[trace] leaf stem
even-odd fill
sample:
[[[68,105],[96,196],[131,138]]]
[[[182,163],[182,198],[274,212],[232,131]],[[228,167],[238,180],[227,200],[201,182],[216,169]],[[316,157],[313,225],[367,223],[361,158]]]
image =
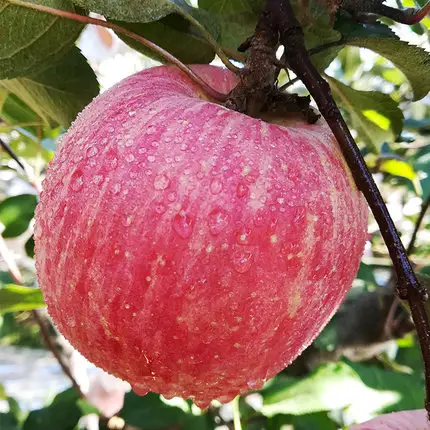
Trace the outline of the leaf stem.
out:
[[[6,0],[11,4],[49,14],[63,18],[72,20],[86,24],[91,24],[96,25],[110,29],[134,39],[155,52],[169,62],[175,65],[186,74],[207,93],[209,97],[217,101],[222,102],[226,100],[227,94],[220,93],[210,86],[189,67],[165,50],[154,43],[135,33],[115,24],[99,19],[81,15],[72,12],[61,10],[38,4],[30,3],[20,0]]]

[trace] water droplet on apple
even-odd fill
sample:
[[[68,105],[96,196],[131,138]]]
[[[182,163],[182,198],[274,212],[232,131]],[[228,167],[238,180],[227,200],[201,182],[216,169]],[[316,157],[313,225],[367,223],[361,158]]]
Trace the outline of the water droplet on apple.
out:
[[[222,183],[218,180],[214,180],[211,182],[210,189],[211,193],[215,195],[219,194],[222,191],[223,187]]]
[[[93,182],[96,184],[100,184],[103,180],[105,178],[101,175],[98,175],[94,176]]]
[[[241,198],[249,194],[249,187],[243,183],[239,183],[237,187],[236,192],[238,197]]]
[[[156,129],[157,128],[153,125],[151,125],[147,127],[146,132],[147,134],[151,134],[155,133]]]
[[[86,156],[89,158],[94,156],[96,155],[98,151],[97,147],[93,146],[92,146],[88,148],[86,152]]]
[[[114,194],[118,194],[119,193],[121,189],[121,185],[117,183],[117,185],[116,183],[113,187],[113,192]]]
[[[168,194],[167,198],[170,202],[174,202],[176,200],[177,196],[176,192],[172,192]]]
[[[170,180],[163,174],[155,177],[154,184],[154,188],[158,190],[163,190],[167,189],[170,183]]]
[[[221,233],[228,226],[229,222],[229,215],[224,209],[220,208],[214,208],[209,214],[207,223],[211,234],[215,236]]]
[[[242,274],[245,273],[251,268],[253,256],[252,252],[247,250],[239,250],[234,253],[232,259],[233,267],[237,272]]]
[[[154,208],[156,212],[156,213],[161,214],[163,214],[166,210],[167,209],[165,205],[162,203],[157,203]]]
[[[190,237],[192,232],[193,224],[193,219],[187,214],[182,210],[174,217],[173,222],[173,228],[177,235],[183,239],[186,239]]]
[[[72,178],[71,187],[73,191],[79,191],[83,186],[83,179],[81,170],[78,169],[73,173]]]

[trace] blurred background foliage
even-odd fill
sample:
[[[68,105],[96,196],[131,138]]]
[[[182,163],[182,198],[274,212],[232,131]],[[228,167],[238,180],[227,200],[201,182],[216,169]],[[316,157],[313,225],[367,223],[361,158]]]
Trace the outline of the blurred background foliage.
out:
[[[178,398],[167,400],[155,393],[139,398],[127,385],[94,368],[73,350],[49,322],[35,275],[33,231],[33,217],[46,167],[54,155],[59,140],[73,118],[97,93],[137,70],[157,64],[144,48],[130,43],[142,53],[130,49],[111,31],[94,27],[85,28],[77,43],[82,52],[72,44],[83,27],[69,24],[54,36],[62,39],[64,52],[55,59],[48,55],[47,47],[32,41],[34,63],[28,72],[28,55],[6,63],[0,47],[0,138],[4,144],[0,153],[0,427],[4,430],[44,430],[113,428],[170,429],[230,429],[240,413],[243,428],[250,430],[301,430],[345,428],[384,412],[422,408],[424,396],[424,377],[420,352],[408,311],[393,295],[395,287],[389,256],[373,217],[369,223],[369,239],[358,275],[347,299],[333,319],[311,346],[290,366],[266,384],[262,390],[250,393],[229,405],[214,404],[205,412],[189,402]],[[309,46],[332,40],[340,32],[350,42],[317,55],[315,61],[324,73],[387,203],[405,244],[411,242],[418,219],[430,197],[430,127],[429,18],[411,27],[401,26],[387,20],[367,26],[357,25],[346,16],[337,15],[334,30],[320,4],[314,0],[310,24],[305,28]],[[153,40],[187,62],[211,62],[215,54],[191,25],[187,13],[200,21],[227,52],[236,48],[252,31],[261,3],[253,0],[224,2],[200,0],[200,9],[191,8],[160,10],[159,16],[138,16],[131,4],[105,2],[114,9],[106,11],[99,1],[78,0],[78,6],[90,8]],[[419,273],[430,276],[430,216],[425,214],[411,248],[411,257]],[[72,388],[63,370],[47,349],[48,340],[81,387],[82,395]],[[7,0],[0,0],[0,27],[24,11],[9,5],[10,17],[1,6]],[[64,9],[73,5],[65,0],[42,2]],[[408,0],[392,3],[400,7],[426,3]],[[280,74],[279,85],[287,83],[295,75]],[[299,83],[289,87],[290,91],[306,93]],[[398,38],[423,48],[418,50]]]

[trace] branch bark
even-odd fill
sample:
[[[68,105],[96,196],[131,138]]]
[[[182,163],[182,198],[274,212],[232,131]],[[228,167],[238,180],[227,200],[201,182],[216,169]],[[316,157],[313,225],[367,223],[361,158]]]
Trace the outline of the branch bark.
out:
[[[428,297],[425,291],[418,282],[404,247],[381,195],[349,130],[331,94],[329,85],[321,76],[312,63],[305,47],[303,31],[295,16],[293,9],[289,0],[279,0],[281,11],[279,19],[280,42],[285,46],[285,55],[289,66],[303,82],[314,99],[336,138],[352,173],[357,186],[363,193],[377,221],[393,262],[397,277],[397,290],[400,298],[408,300],[412,315],[418,334],[424,362],[426,381],[426,395],[425,405],[430,419],[430,325],[424,307],[424,302]]]

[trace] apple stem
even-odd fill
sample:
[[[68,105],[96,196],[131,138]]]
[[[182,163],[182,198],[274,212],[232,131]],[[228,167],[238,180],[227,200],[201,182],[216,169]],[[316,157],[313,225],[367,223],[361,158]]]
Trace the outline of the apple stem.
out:
[[[389,252],[397,278],[397,293],[400,298],[408,301],[412,316],[418,335],[423,358],[426,383],[426,397],[425,404],[430,419],[430,325],[425,310],[424,303],[428,298],[426,290],[422,287],[417,279],[395,226],[376,184],[331,94],[330,87],[310,61],[310,55],[305,46],[303,29],[297,20],[289,0],[267,0],[265,8],[261,15],[253,37],[246,42],[249,53],[239,84],[231,93],[226,106],[255,116],[255,110],[263,107],[270,95],[270,90],[274,85],[278,70],[274,64],[274,53],[279,45],[283,45],[285,50],[283,55],[284,67],[291,69],[307,88],[332,131],[337,140],[357,186],[364,195],[373,213]]]
[[[49,14],[63,18],[72,20],[86,24],[92,24],[107,28],[134,39],[151,50],[156,53],[167,61],[175,65],[192,79],[195,83],[199,85],[206,94],[211,98],[222,103],[227,99],[227,94],[220,93],[209,85],[188,66],[183,63],[167,51],[150,41],[141,36],[118,25],[103,20],[82,15],[75,13],[28,2],[20,0],[6,0],[11,4]]]

